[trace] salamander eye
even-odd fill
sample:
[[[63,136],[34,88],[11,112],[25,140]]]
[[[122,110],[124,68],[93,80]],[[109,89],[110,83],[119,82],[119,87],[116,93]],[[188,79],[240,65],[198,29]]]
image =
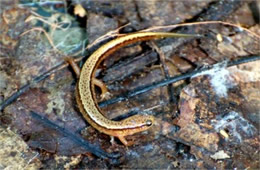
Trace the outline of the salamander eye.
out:
[[[151,126],[152,124],[152,120],[147,120],[146,123],[147,126]]]

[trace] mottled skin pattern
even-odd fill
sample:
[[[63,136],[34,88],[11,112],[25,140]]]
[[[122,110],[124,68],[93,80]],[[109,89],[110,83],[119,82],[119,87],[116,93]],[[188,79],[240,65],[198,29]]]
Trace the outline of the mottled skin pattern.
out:
[[[151,125],[149,126],[147,125],[141,126],[134,128],[116,129],[111,129],[101,126],[95,122],[90,118],[88,112],[87,114],[79,98],[78,92],[76,90],[76,97],[79,108],[84,117],[87,121],[89,123],[96,129],[99,131],[108,135],[118,137],[122,143],[126,146],[129,146],[133,144],[133,142],[129,142],[123,137],[130,135],[147,130],[148,129],[149,129],[154,121],[154,117],[152,116],[146,115],[145,117],[141,115],[135,115],[127,119],[139,120],[139,121],[143,120],[144,121],[148,120],[151,121]],[[145,122],[142,123],[145,124]],[[125,120],[127,120],[126,118]]]
[[[118,137],[124,145],[131,145],[123,137],[139,132],[146,130],[152,126],[154,122],[154,117],[149,115],[135,115],[121,121],[113,121],[108,119],[104,117],[97,105],[95,98],[94,85],[92,81],[94,77],[94,73],[97,67],[103,59],[118,49],[126,45],[140,41],[142,41],[159,38],[170,37],[190,37],[194,35],[180,34],[171,33],[163,32],[142,32],[138,33],[134,33],[122,36],[111,41],[101,47],[92,54],[85,63],[81,71],[78,83],[77,90],[77,102],[79,106],[81,112],[86,120],[95,128],[101,132],[113,136]]]

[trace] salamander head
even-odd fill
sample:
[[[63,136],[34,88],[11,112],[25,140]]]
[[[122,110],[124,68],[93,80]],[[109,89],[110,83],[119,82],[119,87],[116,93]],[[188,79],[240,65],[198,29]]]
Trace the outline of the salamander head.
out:
[[[119,137],[120,140],[125,144],[121,139],[125,137],[126,136],[132,135],[139,132],[145,131],[154,125],[155,119],[153,116],[149,115],[134,115],[118,122],[118,129],[106,129],[106,132],[110,132],[105,134],[110,134],[108,135]]]
[[[129,127],[129,129],[133,129],[137,128],[136,129],[140,128],[140,131],[143,131],[148,129],[154,124],[155,118],[153,116],[149,115],[136,115],[132,116],[128,118],[123,121],[125,125]]]

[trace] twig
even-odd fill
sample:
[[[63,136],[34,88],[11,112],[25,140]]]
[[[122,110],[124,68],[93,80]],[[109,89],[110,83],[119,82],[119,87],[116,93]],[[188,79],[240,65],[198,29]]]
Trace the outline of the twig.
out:
[[[212,69],[212,67],[207,67],[209,68],[204,68],[187,73],[177,76],[172,77],[168,79],[158,82],[152,84],[137,88],[138,89],[132,90],[133,91],[121,95],[106,101],[101,102],[99,103],[99,107],[104,107],[108,105],[126,100],[134,96],[144,93],[153,89],[171,84],[176,82],[190,78],[195,75],[204,71],[206,71]],[[260,60],[260,56],[251,56],[249,57],[244,57],[241,59],[236,60],[234,61],[228,62],[227,66],[230,67],[236,65],[238,65],[244,63],[252,62],[258,60]]]
[[[198,22],[188,23],[178,24],[163,26],[156,26],[148,28],[149,29],[142,30],[142,32],[157,31],[161,29],[174,29],[179,27],[190,26],[201,25],[216,24],[220,24],[236,27],[241,30],[243,30],[259,38],[260,38],[260,35],[257,34],[248,29],[243,27],[239,25],[233,24],[228,22],[218,21],[204,21],[202,22]]]
[[[55,50],[59,53],[62,54],[62,52],[57,49],[52,40],[50,36],[43,28],[39,27],[35,27],[22,33],[20,36],[23,36],[29,32],[37,30],[35,31],[38,31],[43,32],[51,45],[54,49]]]
[[[59,69],[59,67],[63,67],[61,68],[67,67],[68,64],[63,62],[62,63],[54,67],[48,71],[37,77],[31,82],[27,84],[22,87],[15,93],[0,104],[0,111],[1,111],[8,105],[14,101],[22,94],[28,90],[33,85],[37,83],[46,78],[53,73],[56,72],[55,69]],[[260,36],[256,34],[245,28],[243,28],[234,24],[229,23],[220,21],[210,21],[206,22],[200,22],[194,23],[180,24],[165,26],[159,26],[150,28],[142,31],[153,31],[161,29],[170,28],[176,28],[182,26],[189,26],[203,24],[208,24],[212,23],[214,24],[218,23],[220,24],[233,26],[238,27],[250,33],[259,38],[260,38]],[[95,41],[86,48],[90,53],[93,51],[95,45],[101,43],[100,41],[105,41],[112,36],[121,35],[119,34],[115,34],[113,33],[118,32],[118,28],[117,30],[107,33],[108,36],[104,35],[103,38],[99,39],[99,41],[100,42]],[[109,102],[116,103],[114,102],[125,100],[124,97],[120,96],[116,99],[115,98],[110,100],[109,101]],[[82,61],[82,58],[83,57],[79,57],[74,60],[78,61]],[[46,32],[41,29],[42,28],[36,28],[40,31]],[[86,55],[83,59],[84,60],[89,55]],[[102,103],[103,103],[102,101],[101,105],[102,107]],[[64,65],[64,66],[61,65],[65,64]],[[134,95],[134,94],[135,93],[131,94]]]
[[[79,136],[73,133],[68,130],[63,128],[52,122],[48,119],[46,117],[42,116],[37,113],[33,111],[30,111],[31,116],[35,119],[41,122],[48,127],[56,130],[73,141],[79,145],[83,147],[88,151],[86,152],[90,152],[99,157],[104,158],[116,159],[120,157],[121,156],[117,153],[108,153],[96,146],[88,142]]]
[[[35,78],[30,82],[18,89],[17,92],[16,92],[9,97],[0,104],[0,111],[3,111],[4,108],[13,102],[24,93],[36,84],[41,81],[47,78],[52,74],[68,66],[68,63],[63,61],[59,64],[55,66],[49,70],[39,76]],[[36,30],[41,31],[45,33],[47,38],[50,42],[54,48],[56,48],[55,47],[52,41],[47,33],[44,29],[36,27],[21,34],[20,36],[22,36],[30,31]],[[86,50],[91,52],[96,44],[98,44],[107,39],[103,38],[98,40],[97,40],[90,44],[86,49]],[[120,31],[118,30],[128,25],[127,23],[126,25],[125,25],[121,27],[116,30],[108,32],[108,33],[103,37],[112,38],[108,36],[113,36],[113,34],[118,35],[120,34],[116,34],[114,33]],[[74,58],[75,62],[80,62],[85,57],[80,57],[82,56]]]
[[[62,62],[41,75],[33,79],[32,81],[27,84],[23,86],[16,92],[4,101],[1,103],[0,107],[0,111],[1,111],[7,106],[14,101],[25,92],[35,85],[36,84],[41,81],[45,79],[55,72],[59,70],[68,66],[69,65],[65,62]]]
[[[162,66],[162,73],[163,73],[165,78],[167,79],[170,78],[169,69],[167,65],[166,64],[166,58],[164,54],[160,48],[153,42],[155,41],[152,41],[151,44],[152,48],[159,54],[160,62]],[[168,92],[170,97],[169,101],[172,102],[174,102],[174,104],[177,100],[174,94],[174,90],[172,86],[168,86],[167,89],[168,87]]]
[[[48,5],[61,5],[65,3],[62,1],[44,1],[42,2],[36,2],[28,3],[20,4],[17,6],[22,7],[33,7],[37,5],[41,6]]]

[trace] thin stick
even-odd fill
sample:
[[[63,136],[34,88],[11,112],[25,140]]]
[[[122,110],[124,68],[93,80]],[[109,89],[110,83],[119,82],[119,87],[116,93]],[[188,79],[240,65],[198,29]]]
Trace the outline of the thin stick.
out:
[[[246,28],[242,27],[239,25],[233,24],[228,22],[218,21],[204,21],[202,22],[197,22],[189,23],[177,24],[165,26],[156,26],[148,28],[149,29],[142,30],[142,32],[157,31],[161,29],[172,29],[185,26],[204,25],[213,24],[220,24],[236,27],[241,30],[243,30],[259,38],[260,38],[260,35],[257,34]]]
[[[176,82],[190,78],[195,75],[204,71],[206,71],[212,69],[212,67],[207,67],[209,68],[204,68],[187,73],[177,76],[171,77],[165,80],[148,85],[141,87],[138,88],[129,92],[118,96],[109,100],[105,101],[99,103],[99,107],[104,107],[108,105],[123,101],[128,99],[134,96],[144,93],[153,89],[171,84]],[[244,58],[229,62],[227,66],[230,67],[236,65],[238,65],[244,63],[252,62],[258,60],[260,60],[260,56],[252,56]]]
[[[35,119],[41,122],[48,127],[54,129],[58,131],[65,136],[66,136],[73,141],[79,145],[85,148],[87,151],[88,152],[92,153],[97,156],[103,158],[117,159],[120,155],[116,153],[108,153],[96,146],[88,142],[79,136],[73,133],[68,130],[63,128],[52,122],[48,119],[46,117],[42,116],[37,113],[33,111],[30,111],[31,116]]]

